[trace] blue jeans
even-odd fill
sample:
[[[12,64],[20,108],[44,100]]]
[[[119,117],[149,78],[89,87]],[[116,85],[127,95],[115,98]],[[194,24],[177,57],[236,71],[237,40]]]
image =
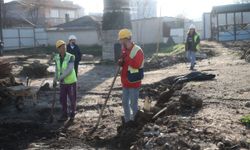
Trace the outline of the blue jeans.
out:
[[[195,65],[196,61],[196,56],[195,51],[190,50],[189,49],[186,53],[188,61],[191,62],[191,67],[192,69]]]
[[[134,120],[134,118],[138,110],[138,104],[139,92],[139,88],[123,88],[123,92],[122,103],[124,111],[124,116],[125,122],[127,122],[131,120]],[[131,111],[132,109],[132,113],[131,115]]]

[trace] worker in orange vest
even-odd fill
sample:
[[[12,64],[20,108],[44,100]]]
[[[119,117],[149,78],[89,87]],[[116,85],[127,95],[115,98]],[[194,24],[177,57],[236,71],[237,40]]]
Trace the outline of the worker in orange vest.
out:
[[[122,103],[124,111],[124,119],[125,123],[133,122],[138,111],[139,90],[141,86],[141,80],[143,79],[144,75],[143,69],[144,63],[144,57],[143,50],[131,40],[132,36],[132,32],[128,29],[121,29],[118,35],[118,41],[119,39],[121,46],[122,44],[122,54],[120,59],[119,60],[119,64],[122,68],[121,75],[121,79],[123,90]],[[131,111],[132,109],[132,113],[131,115]]]

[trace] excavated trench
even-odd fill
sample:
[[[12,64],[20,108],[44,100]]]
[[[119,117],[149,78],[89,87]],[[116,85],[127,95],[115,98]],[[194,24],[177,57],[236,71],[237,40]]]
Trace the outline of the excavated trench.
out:
[[[82,135],[77,131],[73,132],[66,129],[64,125],[60,124],[56,124],[51,125],[44,122],[49,114],[49,110],[45,109],[37,110],[35,120],[34,118],[30,121],[11,122],[11,121],[0,123],[0,149],[20,149],[31,148],[33,143],[44,143],[40,145],[40,149],[57,148],[67,148],[74,147],[74,145],[87,146],[97,148],[118,149],[167,149],[171,150],[184,149],[198,150],[208,148],[206,147],[215,148],[211,145],[215,145],[221,149],[237,149],[244,148],[249,149],[250,145],[245,141],[236,141],[225,139],[220,132],[214,132],[214,128],[204,125],[204,127],[197,127],[196,122],[200,120],[194,117],[204,107],[203,98],[191,91],[187,91],[183,90],[186,85],[186,82],[180,82],[176,84],[180,76],[173,76],[156,83],[143,86],[140,95],[142,99],[149,98],[152,102],[151,112],[141,111],[137,114],[135,123],[127,124],[126,125],[119,123],[118,127],[114,126],[118,122],[112,122],[112,120],[118,120],[121,118],[111,118],[115,116],[109,115],[105,116],[103,123],[95,133],[91,135],[84,133]],[[62,133],[67,135],[67,142],[59,140]],[[79,128],[93,127],[85,123]],[[77,119],[75,124],[81,123]],[[117,130],[115,134],[113,130]],[[112,130],[109,129],[111,125]]]

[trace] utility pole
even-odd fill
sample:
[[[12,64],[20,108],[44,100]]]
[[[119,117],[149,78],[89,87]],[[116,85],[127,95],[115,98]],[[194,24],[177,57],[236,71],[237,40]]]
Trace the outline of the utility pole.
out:
[[[3,10],[4,0],[0,0],[0,56],[3,56],[3,50],[4,46],[3,37],[3,13],[4,11]]]
[[[3,10],[4,0],[0,0],[0,37],[1,43],[3,40]]]
[[[163,24],[162,20],[163,21],[163,19],[161,17],[161,12],[162,14],[161,10],[162,12],[162,8],[160,5],[160,10],[159,23],[158,35],[157,39],[158,37],[156,52],[156,57],[158,62],[158,55],[160,46],[161,38],[161,32],[163,28],[161,24]]]

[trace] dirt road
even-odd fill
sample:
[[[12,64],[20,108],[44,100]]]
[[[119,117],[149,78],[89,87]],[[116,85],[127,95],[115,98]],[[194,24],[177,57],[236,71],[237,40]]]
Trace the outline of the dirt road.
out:
[[[85,65],[80,68],[78,88],[78,102],[77,113],[75,121],[62,124],[57,123],[49,124],[45,121],[49,115],[49,104],[51,100],[51,92],[45,92],[41,93],[38,104],[34,107],[29,103],[25,105],[25,109],[21,112],[17,112],[12,105],[0,110],[0,149],[61,149],[94,149],[98,148],[109,149],[126,149],[133,145],[151,149],[155,147],[147,147],[145,143],[140,143],[138,139],[146,138],[141,136],[134,139],[124,147],[117,137],[117,127],[121,125],[121,117],[123,113],[121,105],[121,89],[120,78],[118,78],[111,99],[108,104],[108,109],[106,109],[99,129],[93,135],[89,136],[88,132],[94,125],[97,119],[103,101],[111,83],[115,68],[114,66],[106,65]],[[250,131],[243,126],[239,121],[240,117],[249,113],[250,108],[245,107],[245,103],[250,101],[250,69],[250,64],[240,59],[238,53],[230,49],[223,47],[221,44],[213,42],[202,42],[203,48],[210,49],[216,53],[215,57],[197,62],[196,71],[202,71],[216,75],[216,79],[211,81],[195,82],[188,82],[180,92],[193,92],[202,98],[204,104],[201,110],[189,117],[175,116],[181,120],[188,118],[192,125],[192,129],[196,129],[197,133],[193,137],[187,136],[186,142],[199,144],[201,149],[209,148],[214,149],[218,148],[218,142],[226,140],[237,149],[247,149],[250,141]],[[150,84],[159,82],[163,79],[174,76],[190,73],[188,64],[182,63],[165,68],[145,73],[145,77],[143,84]],[[57,117],[60,113],[60,106],[57,102],[56,113]],[[161,125],[160,132],[167,135],[164,130],[164,125]],[[144,106],[142,98],[140,101],[140,107]],[[181,134],[176,131],[177,140]],[[206,129],[206,133],[198,133]],[[147,137],[148,141],[153,138]],[[160,147],[155,146],[156,149]]]

